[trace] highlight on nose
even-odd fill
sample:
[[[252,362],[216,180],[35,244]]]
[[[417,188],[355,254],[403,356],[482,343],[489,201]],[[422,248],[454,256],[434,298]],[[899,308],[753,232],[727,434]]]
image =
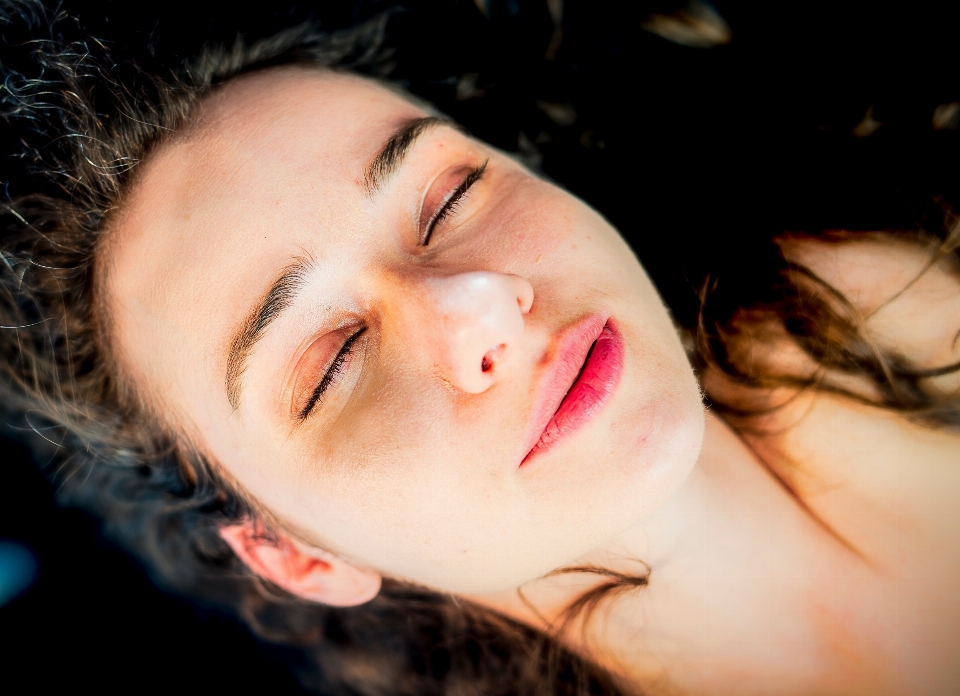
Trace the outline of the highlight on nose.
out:
[[[430,305],[434,359],[444,378],[456,387],[468,393],[481,393],[494,384],[522,340],[525,326],[524,317],[532,307],[534,296],[532,285],[520,276],[491,272],[471,272],[447,276],[430,278],[427,282]]]

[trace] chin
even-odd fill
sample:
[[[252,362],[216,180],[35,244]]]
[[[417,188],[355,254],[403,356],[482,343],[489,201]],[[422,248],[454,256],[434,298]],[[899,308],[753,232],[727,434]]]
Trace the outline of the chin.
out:
[[[635,469],[630,473],[640,491],[640,514],[644,516],[657,510],[679,491],[698,461],[705,433],[705,412],[696,382],[691,373],[689,384],[659,399],[647,409],[625,445],[627,451],[632,453]]]
[[[617,409],[617,417],[600,424],[593,436],[544,462],[543,471],[551,470],[552,487],[543,482],[534,496],[543,500],[550,508],[539,521],[538,551],[554,565],[540,569],[544,572],[569,564],[603,546],[666,504],[682,487],[697,462],[704,435],[705,416],[696,382],[691,373],[689,382],[641,407]]]
[[[658,383],[634,399],[629,399],[616,410],[616,415],[607,426],[607,443],[595,443],[593,459],[605,458],[601,496],[612,511],[617,509],[619,514],[611,515],[612,532],[619,533],[661,508],[681,489],[698,461],[705,431],[705,413],[696,379],[688,367],[667,375],[660,373]]]

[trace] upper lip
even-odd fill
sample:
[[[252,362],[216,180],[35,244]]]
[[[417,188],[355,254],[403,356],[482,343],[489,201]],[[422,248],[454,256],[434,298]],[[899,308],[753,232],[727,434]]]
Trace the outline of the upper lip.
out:
[[[590,315],[566,327],[562,330],[549,350],[553,355],[536,390],[533,413],[523,452],[524,458],[536,446],[541,436],[580,374],[589,355],[591,348],[601,334],[606,323],[606,318],[601,315]]]

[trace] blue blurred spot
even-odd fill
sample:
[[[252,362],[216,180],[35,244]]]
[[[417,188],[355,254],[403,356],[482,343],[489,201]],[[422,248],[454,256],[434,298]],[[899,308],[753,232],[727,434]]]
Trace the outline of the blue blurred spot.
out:
[[[9,541],[0,541],[0,605],[5,604],[16,596],[30,587],[36,577],[37,565],[34,555],[30,549],[21,543]]]

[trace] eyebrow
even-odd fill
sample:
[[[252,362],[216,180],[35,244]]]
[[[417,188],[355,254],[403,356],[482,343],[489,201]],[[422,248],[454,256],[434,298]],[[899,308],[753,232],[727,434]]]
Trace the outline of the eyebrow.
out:
[[[242,378],[249,357],[254,346],[263,336],[269,326],[291,305],[304,284],[306,272],[313,263],[307,258],[298,258],[295,262],[285,268],[262,297],[254,308],[240,324],[231,341],[227,361],[225,384],[228,400],[235,411],[239,406],[242,387]]]
[[[435,116],[427,116],[409,120],[400,125],[387,140],[375,158],[371,161],[366,170],[364,180],[368,193],[373,194],[380,190],[387,178],[400,167],[404,159],[418,138],[432,128],[442,125],[453,125],[453,121]]]

